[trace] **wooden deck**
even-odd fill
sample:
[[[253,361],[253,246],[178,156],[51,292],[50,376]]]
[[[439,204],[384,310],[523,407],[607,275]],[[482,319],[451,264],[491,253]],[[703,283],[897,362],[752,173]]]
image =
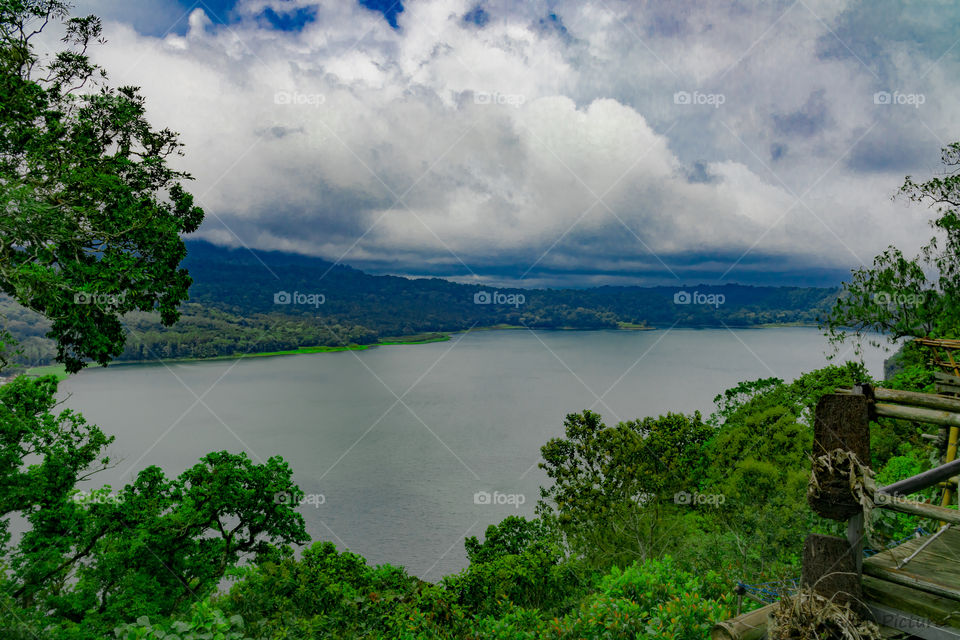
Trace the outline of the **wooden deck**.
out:
[[[960,637],[960,609],[960,527],[951,527],[902,567],[897,569],[898,563],[904,561],[927,541],[930,536],[913,539],[895,548],[877,554],[863,561],[863,586],[865,598],[871,605],[881,605],[880,613],[890,616],[889,610],[894,610],[922,618],[936,627],[941,627],[940,633],[934,627],[913,635],[923,637]]]

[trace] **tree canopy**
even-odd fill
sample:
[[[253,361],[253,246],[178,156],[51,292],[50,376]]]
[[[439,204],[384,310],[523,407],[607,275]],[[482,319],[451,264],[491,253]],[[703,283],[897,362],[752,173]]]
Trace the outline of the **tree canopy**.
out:
[[[132,310],[157,311],[163,323],[170,326],[178,317],[177,307],[186,297],[191,278],[179,265],[186,253],[180,234],[197,230],[204,214],[181,184],[191,176],[170,166],[170,159],[182,152],[176,132],[153,128],[145,118],[145,102],[136,87],[109,87],[105,71],[88,58],[88,47],[103,40],[100,20],[94,16],[69,17],[67,4],[58,0],[0,0],[0,211],[0,290],[51,320],[50,337],[57,341],[57,357],[71,373],[81,369],[89,358],[103,365],[122,351],[125,339],[121,315]],[[48,27],[62,29],[64,49],[48,57],[38,54],[37,41]]]
[[[898,248],[892,245],[875,258],[872,266],[855,269],[850,282],[846,282],[832,310],[821,322],[831,340],[837,345],[850,337],[861,338],[866,334],[883,333],[892,342],[905,337],[960,337],[960,142],[955,142],[942,149],[943,174],[918,183],[911,176],[907,176],[897,195],[912,202],[927,205],[936,213],[930,224],[936,233],[914,258],[909,258]]]

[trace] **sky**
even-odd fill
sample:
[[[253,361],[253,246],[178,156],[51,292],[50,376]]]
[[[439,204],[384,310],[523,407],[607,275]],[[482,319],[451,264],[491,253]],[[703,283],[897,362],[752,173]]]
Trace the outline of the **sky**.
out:
[[[196,236],[223,245],[309,254],[376,273],[440,277],[505,286],[568,286],[720,283],[834,285],[892,243],[912,254],[931,236],[929,208],[892,198],[907,174],[924,179],[941,171],[940,148],[960,138],[960,3],[820,0],[723,3],[707,0],[616,1],[384,0],[82,0],[73,13],[102,16],[107,43],[91,52],[115,85],[137,85],[146,97],[150,122],[180,132],[186,154],[175,163],[195,176],[189,186],[208,215]]]

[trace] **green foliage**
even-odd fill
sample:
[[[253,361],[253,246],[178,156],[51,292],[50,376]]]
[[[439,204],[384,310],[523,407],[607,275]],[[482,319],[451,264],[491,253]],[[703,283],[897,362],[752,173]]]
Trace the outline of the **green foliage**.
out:
[[[417,580],[392,567],[369,567],[358,555],[337,552],[331,543],[316,543],[299,561],[289,557],[278,563],[268,562],[250,570],[218,604],[226,613],[243,611],[247,634],[260,638],[349,638],[422,639],[473,638],[480,640],[530,640],[637,637],[688,639],[704,637],[713,623],[730,615],[730,586],[715,572],[688,573],[669,557],[607,572],[590,591],[581,591],[565,612],[555,614],[532,604],[523,606],[508,597],[486,613],[458,603],[462,593],[459,575],[434,586]],[[493,538],[513,537],[512,532],[537,530],[536,523],[504,522]],[[518,554],[490,554],[481,565],[507,567],[498,563],[525,556],[538,545],[532,544]],[[522,565],[513,565],[517,580],[525,581]]]
[[[714,403],[717,408],[707,421],[714,426],[719,426],[729,419],[736,413],[741,410],[744,405],[754,398],[783,387],[783,379],[772,377],[750,381],[744,381],[714,398]]]
[[[529,610],[515,609],[499,620],[483,619],[478,624],[478,637],[493,640],[598,640],[643,638],[681,640],[700,640],[708,635],[713,624],[733,615],[727,596],[721,594],[726,588],[716,575],[708,572],[701,577],[681,570],[669,557],[640,564],[633,564],[622,570],[615,567],[602,580],[596,592],[586,598],[576,610],[562,617],[547,621],[537,620]]]
[[[35,379],[20,376],[0,389],[0,513],[9,584],[7,592],[21,609],[44,611],[50,619],[80,626],[75,637],[94,637],[121,621],[141,615],[164,616],[176,612],[196,594],[210,593],[227,570],[245,557],[271,556],[277,545],[306,542],[303,520],[286,502],[274,499],[278,493],[300,495],[288,466],[278,457],[256,465],[243,454],[211,453],[175,480],[168,480],[157,467],[148,467],[116,495],[106,488],[87,493],[77,493],[77,482],[110,463],[102,452],[112,440],[69,409],[55,414],[56,379],[51,376]],[[7,549],[9,517],[21,513],[28,526],[15,547]]]
[[[275,546],[308,541],[302,517],[285,501],[276,501],[277,493],[301,495],[292,482],[289,467],[279,458],[271,458],[263,464],[254,464],[244,455],[219,452],[209,454],[175,480],[167,480],[159,468],[148,467],[112,501],[95,501],[85,509],[84,536],[76,545],[90,549],[88,561],[76,570],[76,585],[67,596],[51,594],[49,602],[62,616],[98,624],[114,624],[136,613],[140,615],[167,615],[178,610],[195,595],[212,592],[227,569],[246,557],[272,556]]]
[[[808,510],[805,497],[813,430],[813,413],[820,398],[840,387],[871,380],[861,363],[849,362],[842,365],[832,365],[807,373],[788,383],[772,378],[742,383],[715,398],[717,410],[710,418],[711,423],[717,425],[717,432],[708,445],[709,463],[705,470],[702,491],[726,497],[712,521],[702,523],[700,540],[711,540],[724,551],[716,554],[748,575],[762,575],[771,579],[792,573],[798,565],[803,538],[809,530],[831,530],[832,525],[817,518]]]
[[[892,374],[888,380],[884,381],[883,386],[888,388],[929,393],[935,392],[934,371],[928,363],[929,354],[928,349],[910,340],[890,359],[887,374]],[[902,455],[906,448],[915,447],[919,450],[929,447],[921,440],[920,435],[924,432],[921,424],[912,421],[883,418],[870,424],[872,466],[876,469],[882,468],[892,456]],[[927,429],[936,428],[928,424]]]
[[[565,421],[565,438],[553,438],[541,450],[544,462],[540,464],[554,484],[541,491],[540,511],[553,513],[567,541],[576,553],[602,567],[610,563],[627,564],[636,559],[655,558],[669,551],[676,538],[663,535],[676,515],[673,501],[675,494],[695,488],[697,470],[704,466],[704,447],[714,430],[703,422],[699,413],[689,417],[677,414],[620,423],[615,427],[606,427],[598,414],[588,410],[580,414],[569,414]]]
[[[55,414],[57,381],[54,375],[33,379],[20,376],[0,387],[0,551],[7,553],[9,517],[16,513],[21,514],[37,528],[36,533],[26,535],[20,547],[36,545],[38,553],[54,555],[70,546],[70,526],[77,518],[77,511],[70,499],[78,479],[94,470],[104,468],[111,462],[102,452],[113,440],[94,425],[88,425],[81,415],[69,409]],[[38,580],[47,578],[47,571],[34,564],[32,571],[26,573]]]
[[[479,615],[495,615],[504,611],[506,606],[540,610],[546,613],[558,613],[571,605],[570,600],[582,590],[578,588],[583,582],[579,569],[573,562],[567,562],[560,546],[559,533],[554,531],[542,520],[532,520],[511,516],[499,524],[488,527],[485,540],[481,545],[475,536],[467,539],[465,543],[470,565],[459,574],[445,578],[443,582],[445,588],[456,595],[458,604],[471,613]]]
[[[820,322],[833,343],[838,345],[851,337],[859,340],[866,336],[875,345],[884,337],[891,343],[903,337],[955,337],[960,335],[960,183],[960,143],[953,143],[942,149],[942,162],[946,169],[943,175],[918,184],[908,175],[898,193],[911,201],[928,205],[936,211],[936,217],[930,222],[935,234],[915,258],[907,258],[897,247],[891,246],[875,258],[872,266],[853,270],[851,281],[846,283],[831,312]]]
[[[872,540],[881,546],[900,541],[912,535],[919,525],[929,529],[939,526],[932,521],[913,516],[891,512],[886,510],[876,509],[871,514],[870,532]],[[892,456],[877,473],[875,478],[878,486],[885,486],[918,474],[930,468],[930,461],[924,453],[908,444],[904,444],[899,447],[902,455]],[[911,496],[914,500],[926,501],[933,499],[938,492],[934,486]]]
[[[920,345],[913,341],[904,344],[888,361],[887,378],[882,385],[888,388],[928,393],[935,393],[935,369],[929,365],[931,356],[929,348]]]
[[[392,629],[396,610],[405,603],[417,601],[438,615],[437,611],[450,611],[450,604],[420,592],[430,586],[407,575],[402,569],[386,565],[375,567],[368,566],[362,557],[348,552],[339,553],[333,544],[317,542],[305,551],[299,561],[291,556],[262,563],[246,573],[232,588],[221,604],[226,611],[242,615],[258,636],[284,638],[327,638],[380,637]]]
[[[184,620],[166,621],[152,625],[148,617],[142,615],[135,623],[121,625],[114,629],[114,634],[117,640],[254,640],[244,633],[243,619],[236,615],[228,618],[207,599],[193,605],[189,617]]]
[[[57,342],[57,358],[72,372],[80,370],[88,358],[104,364],[121,352],[125,340],[121,316],[131,310],[158,311],[163,324],[172,324],[178,317],[177,305],[186,298],[191,278],[178,265],[186,253],[180,234],[197,230],[204,214],[180,184],[191,176],[168,167],[168,158],[181,152],[175,132],[153,129],[145,118],[145,101],[134,87],[111,88],[105,84],[105,73],[86,56],[89,45],[102,41],[100,20],[96,17],[68,18],[69,5],[58,0],[1,0],[0,9],[0,169],[0,289],[51,320],[49,336]],[[33,40],[50,21],[62,24],[66,48],[50,57],[38,55]]]
[[[475,535],[467,538],[464,544],[468,559],[473,564],[490,562],[508,555],[518,555],[535,549],[555,549],[558,544],[556,534],[545,521],[538,519],[530,520],[517,516],[509,516],[497,525],[491,525],[487,528],[482,544]]]

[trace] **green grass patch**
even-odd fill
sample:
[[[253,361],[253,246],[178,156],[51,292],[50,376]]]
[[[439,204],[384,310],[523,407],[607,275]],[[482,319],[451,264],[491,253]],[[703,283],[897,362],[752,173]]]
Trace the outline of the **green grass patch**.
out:
[[[625,330],[654,330],[654,327],[649,326],[645,324],[641,324],[625,322],[618,322],[618,329]]]
[[[26,370],[26,375],[37,377],[48,375],[56,375],[58,382],[66,379],[69,375],[66,371],[64,365],[60,364],[52,364],[36,367],[32,367]]]

